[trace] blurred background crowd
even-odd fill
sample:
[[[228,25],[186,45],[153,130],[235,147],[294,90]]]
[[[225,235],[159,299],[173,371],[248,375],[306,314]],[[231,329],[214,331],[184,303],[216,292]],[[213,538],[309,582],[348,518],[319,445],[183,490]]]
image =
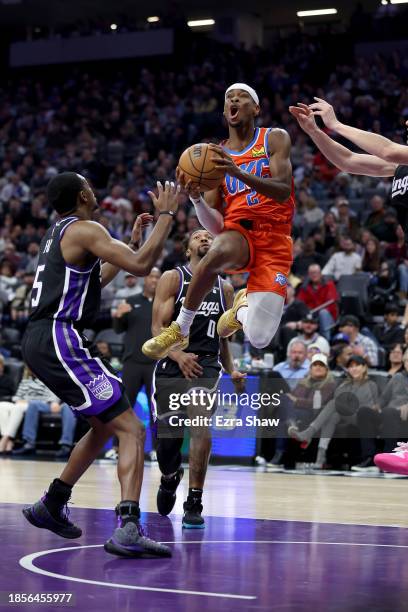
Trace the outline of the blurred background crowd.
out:
[[[302,443],[298,401],[306,384],[308,403],[302,407],[308,424],[333,401],[328,420],[315,426],[315,433],[329,422],[334,430],[342,419],[351,419],[370,442],[362,446],[356,464],[369,469],[382,426],[391,427],[390,440],[399,437],[388,422],[384,425],[381,406],[394,405],[400,426],[407,420],[400,399],[408,389],[406,349],[408,342],[408,250],[394,210],[389,203],[391,180],[352,176],[336,169],[318,152],[287,111],[290,104],[310,103],[315,95],[326,98],[335,108],[340,119],[362,129],[380,133],[402,143],[406,141],[405,121],[408,117],[407,60],[401,53],[357,59],[344,43],[345,35],[324,31],[315,36],[300,32],[275,41],[272,48],[247,50],[200,37],[189,37],[189,51],[159,62],[123,61],[120,66],[109,64],[20,70],[0,83],[0,266],[1,352],[5,358],[20,358],[19,341],[26,325],[40,242],[53,217],[46,199],[46,184],[57,172],[70,169],[85,175],[94,187],[100,207],[96,217],[116,239],[128,240],[136,214],[154,211],[147,192],[160,180],[174,179],[178,157],[186,146],[198,141],[221,141],[227,130],[222,117],[224,90],[234,81],[246,81],[257,90],[262,103],[257,125],[285,127],[291,137],[297,209],[294,221],[294,260],[282,326],[271,346],[260,352],[251,348],[241,333],[233,338],[232,350],[240,366],[257,371],[273,369],[290,383],[289,402],[281,420]],[[109,335],[124,300],[144,292],[143,280],[121,273],[103,292],[102,310],[90,335],[111,340],[120,349],[106,345],[100,349],[120,364],[122,337]],[[187,196],[183,193],[172,232],[157,266],[161,273],[185,262],[183,238],[199,225]],[[340,415],[333,399],[339,382],[353,385],[355,365],[359,367],[361,380],[370,380],[372,413],[364,414],[370,403],[365,394],[351,415]],[[326,465],[328,444],[334,432],[323,433],[316,465]],[[272,465],[282,465],[288,441],[273,449]],[[328,376],[331,387],[323,403],[313,398]],[[230,278],[236,290],[246,285],[245,275]],[[317,378],[311,374],[320,366],[324,368]],[[323,361],[312,361],[317,354],[324,355]]]

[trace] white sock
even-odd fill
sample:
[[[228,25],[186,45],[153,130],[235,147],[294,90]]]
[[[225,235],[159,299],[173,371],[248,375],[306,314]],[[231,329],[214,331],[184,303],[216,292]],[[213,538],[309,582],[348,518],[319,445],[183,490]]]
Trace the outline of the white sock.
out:
[[[236,315],[236,318],[242,325],[244,327],[246,323],[248,312],[248,308],[247,306],[243,306],[239,308]]]
[[[196,311],[186,309],[182,306],[179,314],[176,321],[180,328],[181,332],[183,336],[187,336],[188,334],[196,313]]]

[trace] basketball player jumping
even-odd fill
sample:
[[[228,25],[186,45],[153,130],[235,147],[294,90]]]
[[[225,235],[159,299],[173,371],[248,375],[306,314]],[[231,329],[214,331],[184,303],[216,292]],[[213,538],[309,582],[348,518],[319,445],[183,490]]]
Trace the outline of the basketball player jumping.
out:
[[[235,83],[228,88],[225,94],[224,115],[228,123],[229,137],[221,146],[211,145],[216,167],[226,173],[222,186],[201,196],[196,186],[189,181],[187,185],[201,225],[216,236],[208,252],[197,266],[177,320],[155,337],[145,343],[142,350],[149,356],[156,359],[164,358],[172,349],[188,347],[190,328],[200,304],[213,286],[218,274],[224,271],[249,271],[248,288],[237,293],[232,307],[219,320],[217,330],[220,337],[225,338],[242,328],[253,346],[261,349],[270,343],[279,326],[285,300],[287,280],[292,261],[291,225],[294,212],[294,192],[290,158],[291,141],[286,131],[275,128],[255,128],[255,121],[260,111],[258,95],[253,88],[243,83]],[[178,170],[178,178],[182,183],[186,183],[184,174]]]
[[[292,106],[288,109],[297,120],[301,128],[305,131],[328,160],[341,170],[353,174],[380,177],[393,176],[391,195],[391,200],[396,208],[399,222],[405,234],[406,243],[408,240],[408,147],[391,141],[377,134],[361,130],[341,123],[337,118],[333,107],[322,98],[315,98],[317,102],[309,106],[299,103],[297,107]],[[375,456],[374,461],[379,468],[385,471],[408,475],[408,443],[400,442],[392,452],[385,452]],[[353,152],[331,138],[316,125],[315,115],[321,116],[325,126],[345,137],[370,154],[362,154]],[[397,431],[391,436],[395,439]]]
[[[180,450],[183,442],[184,428],[182,422],[171,425],[170,416],[179,421],[179,411],[170,411],[169,396],[176,391],[180,397],[197,387],[211,393],[215,393],[221,373],[221,365],[230,375],[235,384],[240,385],[246,375],[234,370],[227,339],[219,339],[216,328],[222,313],[233,303],[233,287],[218,276],[215,283],[202,302],[191,327],[189,348],[184,351],[179,349],[170,351],[168,357],[158,362],[155,369],[152,401],[158,425],[157,436],[157,456],[162,476],[157,498],[157,506],[160,514],[169,515],[176,501],[176,490],[183,475]],[[189,264],[164,273],[158,283],[153,308],[153,332],[158,333],[162,327],[169,324],[174,314],[179,313],[196,269],[211,247],[214,238],[206,230],[198,229],[188,237],[186,254]],[[189,493],[184,505],[183,528],[204,528],[204,520],[202,516],[202,496],[207,467],[211,449],[211,439],[208,426],[190,426],[189,473]],[[199,405],[187,406],[188,417],[200,416],[209,417],[212,413],[207,402],[201,400]]]
[[[110,282],[121,268],[137,276],[147,275],[155,263],[171,228],[172,218],[177,206],[179,188],[167,182],[164,188],[158,182],[158,198],[150,191],[154,205],[159,212],[159,218],[151,235],[144,245],[136,252],[137,229],[139,224],[135,225],[129,245],[114,240],[100,224],[92,221],[92,215],[97,205],[94,193],[85,178],[73,172],[65,172],[53,178],[47,188],[48,200],[61,218],[48,229],[41,243],[39,261],[33,286],[31,315],[22,345],[24,359],[33,372],[63,401],[72,407],[73,411],[86,417],[91,428],[75,447],[61,475],[53,481],[44,497],[23,512],[28,521],[37,527],[48,529],[65,538],[77,538],[82,534],[81,529],[69,521],[67,507],[72,488],[102,450],[106,442],[115,434],[119,440],[118,478],[121,486],[121,501],[116,508],[119,526],[105,545],[105,550],[117,555],[134,556],[145,553],[161,556],[171,556],[170,549],[144,536],[140,523],[139,499],[143,474],[145,429],[132,410],[121,380],[107,364],[92,352],[82,330],[91,325],[99,309],[101,288]]]

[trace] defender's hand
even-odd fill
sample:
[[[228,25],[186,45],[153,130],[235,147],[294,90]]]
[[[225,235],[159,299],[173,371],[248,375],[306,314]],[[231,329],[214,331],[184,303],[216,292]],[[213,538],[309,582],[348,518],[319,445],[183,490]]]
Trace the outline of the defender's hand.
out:
[[[119,304],[113,315],[116,318],[120,318],[125,314],[131,312],[132,308],[130,304],[129,304],[125,302],[120,304]]]
[[[197,363],[198,355],[191,353],[186,353],[182,351],[178,356],[176,360],[178,364],[180,369],[187,380],[191,380],[200,376],[203,372],[203,368]]]
[[[174,182],[166,181],[164,187],[160,181],[157,181],[158,195],[156,196],[154,192],[150,191],[148,193],[152,200],[154,207],[160,212],[175,212],[178,207],[178,196],[181,190],[180,185],[175,184]]]
[[[246,377],[247,375],[236,370],[235,370],[231,372],[231,379],[233,383],[237,393],[239,394],[245,391],[245,387]]]
[[[131,240],[131,244],[139,245],[142,238],[142,230],[146,227],[153,222],[154,218],[151,214],[147,213],[143,213],[138,215],[135,221],[132,229]]]
[[[309,105],[309,108],[313,111],[314,115],[322,116],[321,117],[325,125],[325,126],[334,131],[336,131],[340,122],[338,120],[335,113],[333,106],[324,100],[315,96],[316,103]]]
[[[313,112],[308,106],[302,103],[298,103],[298,106],[289,106],[289,111],[296,119],[299,125],[305,132],[309,134],[319,129],[315,120]]]

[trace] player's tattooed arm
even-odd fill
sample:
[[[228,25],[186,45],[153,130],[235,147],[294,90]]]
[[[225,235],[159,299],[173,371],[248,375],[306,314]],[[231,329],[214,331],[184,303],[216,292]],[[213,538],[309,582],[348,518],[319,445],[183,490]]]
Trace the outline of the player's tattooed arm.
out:
[[[291,193],[292,183],[292,168],[290,160],[291,143],[289,135],[285,130],[279,129],[271,129],[268,135],[268,146],[270,153],[269,165],[271,173],[271,177],[260,177],[241,169],[227,153],[218,145],[211,144],[211,149],[214,154],[213,160],[216,168],[222,170],[227,174],[236,178],[257,192],[279,202],[285,202],[289,197]]]
[[[378,177],[383,176],[393,176],[397,166],[396,164],[388,163],[377,156],[373,155],[356,153],[344,146],[334,140],[317,125],[313,111],[305,104],[299,102],[297,106],[290,106],[289,111],[296,119],[299,125],[309,136],[325,157],[336,167],[345,172],[353,174]]]
[[[346,138],[371,155],[375,155],[387,162],[398,164],[408,164],[408,147],[392,141],[378,134],[366,131],[344,124],[338,120],[332,105],[320,98],[315,97],[316,102],[308,106],[316,116],[320,116],[326,126]]]
[[[154,336],[159,335],[163,328],[168,326],[172,320],[174,312],[174,307],[177,295],[179,290],[180,276],[177,270],[170,270],[163,273],[158,282],[153,303],[152,316],[152,333]]]

